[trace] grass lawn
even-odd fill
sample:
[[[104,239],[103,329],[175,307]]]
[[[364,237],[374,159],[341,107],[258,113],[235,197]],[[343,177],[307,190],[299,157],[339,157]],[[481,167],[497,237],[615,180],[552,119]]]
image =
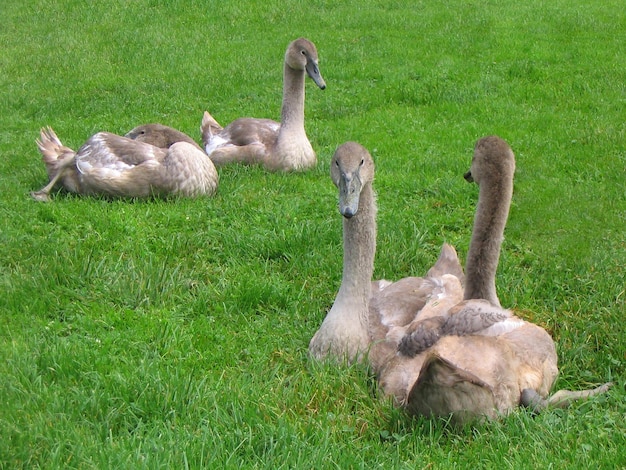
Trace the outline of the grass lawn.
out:
[[[439,2],[276,0],[246,2],[117,0],[107,2],[4,0],[0,9],[0,451],[0,468],[626,468],[626,275],[626,12],[622,0],[583,1],[489,0]],[[332,303],[341,279],[341,224],[336,191],[329,179],[329,160],[337,145],[352,139],[366,146],[376,159],[379,224],[375,277],[391,279],[424,274],[446,240],[465,258],[478,190],[463,181],[477,138],[496,133],[508,141],[517,156],[515,191],[497,281],[501,303],[549,330],[557,344],[561,371],[555,388],[583,389],[611,380],[617,384],[607,395],[534,417],[523,409],[500,421],[455,430],[439,419],[410,418],[381,399],[365,367],[314,363],[307,356],[308,343]],[[223,125],[241,116],[279,118],[282,89],[282,62],[287,43],[303,35],[317,44],[326,91],[307,82],[306,129],[320,162],[315,170],[299,174],[272,174],[255,167],[221,167],[219,192],[214,198],[154,200],[108,200],[56,192],[49,204],[35,202],[28,196],[48,179],[35,144],[41,126],[51,125],[65,145],[76,149],[97,130],[124,133],[140,123],[162,122],[199,139],[199,125],[205,108]]]

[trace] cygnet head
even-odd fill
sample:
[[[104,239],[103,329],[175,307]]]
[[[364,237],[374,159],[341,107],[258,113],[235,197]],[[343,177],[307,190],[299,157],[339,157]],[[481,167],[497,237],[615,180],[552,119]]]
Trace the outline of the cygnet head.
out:
[[[372,183],[374,176],[374,162],[369,152],[362,146],[355,142],[346,142],[337,148],[331,162],[331,177],[333,182],[339,190],[339,211],[345,218],[351,218],[358,212],[360,195],[364,187]]]
[[[488,136],[478,140],[475,146],[474,153],[470,169],[463,177],[469,182],[476,182],[479,186],[484,182],[511,181],[515,170],[515,157],[510,147],[506,141],[497,136]]]
[[[318,55],[316,47],[312,42],[304,38],[300,38],[290,43],[287,49],[285,57],[285,62],[291,69],[303,71],[304,69],[317,85],[322,90],[326,88],[325,82],[321,75],[318,65]]]
[[[165,149],[178,142],[187,142],[197,146],[197,143],[187,135],[182,132],[170,127],[156,123],[137,126],[126,134],[125,137],[152,145],[161,148]]]

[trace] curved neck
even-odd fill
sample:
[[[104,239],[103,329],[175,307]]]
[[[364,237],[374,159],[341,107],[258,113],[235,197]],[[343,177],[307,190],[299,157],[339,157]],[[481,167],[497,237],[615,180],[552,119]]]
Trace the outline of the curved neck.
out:
[[[344,251],[342,283],[334,303],[340,305],[344,302],[348,302],[353,305],[358,303],[363,308],[360,319],[362,326],[366,327],[368,308],[376,247],[376,204],[373,189],[370,182],[362,190],[360,197],[358,213],[350,219],[344,218],[343,223],[343,235]]]
[[[294,70],[285,63],[284,68],[283,97],[281,112],[281,129],[287,129],[300,128],[304,131],[304,113],[305,91],[305,72],[302,70]]]
[[[464,300],[475,299],[485,299],[500,307],[496,291],[495,280],[503,236],[511,201],[513,188],[512,179],[497,181],[485,181],[480,187],[478,201],[470,245],[467,258],[464,296]]]

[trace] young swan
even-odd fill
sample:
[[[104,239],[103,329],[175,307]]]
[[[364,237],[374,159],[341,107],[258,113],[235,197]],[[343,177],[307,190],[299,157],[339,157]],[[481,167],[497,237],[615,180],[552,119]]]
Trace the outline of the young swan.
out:
[[[321,359],[329,355],[336,358],[352,361],[359,359],[369,348],[370,338],[368,327],[368,311],[376,243],[376,209],[375,196],[372,186],[374,174],[374,162],[368,151],[358,143],[348,142],[338,147],[331,161],[331,179],[339,191],[339,211],[343,217],[343,240],[344,250],[342,282],[339,291],[331,308],[319,329],[310,341],[309,350],[313,357]]]
[[[286,51],[284,66],[284,84],[280,123],[268,119],[242,118],[236,120],[224,128],[207,112],[204,113],[201,128],[202,139],[207,153],[216,165],[232,163],[260,164],[271,171],[294,171],[307,169],[315,166],[317,162],[316,155],[307,137],[304,126],[305,74],[312,78],[319,88],[323,90],[326,86],[319,69],[317,49],[312,42],[303,37],[290,43]]]
[[[174,195],[193,197],[214,194],[218,184],[218,176],[215,166],[197,144],[189,142],[190,138],[180,132],[179,138],[185,137],[183,142],[173,137],[178,132],[171,128],[144,126],[144,132],[132,130],[135,139],[104,132],[100,132],[90,137],[77,152],[63,145],[50,126],[41,130],[41,136],[37,143],[49,176],[49,183],[40,190],[30,194],[33,198],[40,201],[50,201],[49,193],[58,183],[68,191],[80,194],[95,194],[122,197],[140,197]],[[151,142],[159,145],[172,142],[166,149],[155,146]]]
[[[448,335],[466,335],[479,332],[495,324],[512,318],[510,311],[502,309],[496,292],[495,279],[505,227],[513,194],[513,181],[515,169],[515,157],[507,143],[498,137],[490,136],[479,140],[476,145],[471,168],[463,177],[469,182],[476,182],[479,186],[479,196],[467,259],[463,300],[468,301],[457,304],[451,304],[421,312],[405,330],[406,334],[399,343],[399,351],[404,355],[413,356],[424,351],[441,337]],[[470,299],[483,299],[487,301],[470,301]]]
[[[386,335],[411,321],[433,294],[446,299],[447,294],[440,289],[439,276],[446,274],[458,284],[456,291],[461,296],[460,280],[462,272],[456,253],[451,246],[445,244],[437,263],[430,270],[426,278],[408,277],[396,282],[380,281],[371,282],[376,246],[376,204],[372,183],[374,176],[374,163],[371,156],[363,146],[353,142],[347,142],[337,149],[331,162],[331,179],[339,191],[339,211],[343,216],[343,242],[344,250],[342,282],[334,303],[319,329],[310,341],[309,349],[312,356],[319,359],[329,356],[339,360],[355,361],[367,357],[375,371],[396,353],[397,341],[388,341]]]
[[[439,331],[426,349],[416,346],[416,339],[424,340],[425,336],[416,326],[421,318],[422,312],[400,345],[400,353],[382,373],[383,388],[391,394],[412,413],[441,416],[452,416],[453,422],[462,423],[486,417],[495,418],[507,414],[521,404],[532,407],[538,411],[548,405],[565,406],[573,400],[605,392],[611,384],[580,392],[561,391],[545,400],[557,375],[557,357],[554,342],[547,332],[538,326],[515,317],[511,312],[501,308],[495,292],[495,278],[501,242],[511,200],[515,165],[513,153],[507,143],[498,137],[490,136],[477,142],[470,172],[466,174],[467,181],[476,181],[480,187],[479,198],[469,253],[463,301],[448,311],[438,311],[437,316],[440,320],[432,328]]]

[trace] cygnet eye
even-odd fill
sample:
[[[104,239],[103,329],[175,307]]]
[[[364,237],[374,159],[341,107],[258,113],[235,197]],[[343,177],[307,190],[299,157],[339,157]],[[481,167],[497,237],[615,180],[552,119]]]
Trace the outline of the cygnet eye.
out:
[[[360,163],[360,166],[363,166],[364,164],[364,159],[362,159]]]

